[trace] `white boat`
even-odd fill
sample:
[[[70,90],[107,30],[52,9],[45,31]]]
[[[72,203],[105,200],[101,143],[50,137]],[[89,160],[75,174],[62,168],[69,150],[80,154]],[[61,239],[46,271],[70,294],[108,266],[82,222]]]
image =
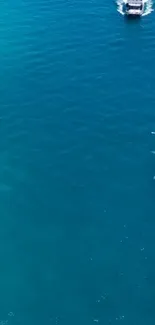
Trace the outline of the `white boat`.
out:
[[[125,9],[125,14],[128,16],[139,16],[143,15],[144,11],[144,8],[145,4],[144,0],[126,0],[125,5],[124,3]]]

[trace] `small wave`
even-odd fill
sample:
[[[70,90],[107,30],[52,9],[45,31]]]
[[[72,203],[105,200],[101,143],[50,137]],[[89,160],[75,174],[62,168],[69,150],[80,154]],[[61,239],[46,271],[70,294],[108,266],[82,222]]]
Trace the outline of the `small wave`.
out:
[[[153,10],[154,12],[153,5],[153,1],[151,0],[144,0],[145,4],[145,10],[143,14],[141,15],[144,16],[149,15]],[[127,2],[124,0],[117,0],[116,2],[117,6],[117,10],[121,15],[125,15],[124,8],[124,4]]]

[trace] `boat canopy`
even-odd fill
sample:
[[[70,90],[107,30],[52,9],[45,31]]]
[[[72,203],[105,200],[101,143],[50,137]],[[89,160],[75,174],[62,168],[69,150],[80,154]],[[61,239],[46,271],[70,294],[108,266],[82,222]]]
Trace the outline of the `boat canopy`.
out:
[[[128,5],[133,6],[131,5],[137,6],[142,5],[142,0],[128,0],[127,3]]]

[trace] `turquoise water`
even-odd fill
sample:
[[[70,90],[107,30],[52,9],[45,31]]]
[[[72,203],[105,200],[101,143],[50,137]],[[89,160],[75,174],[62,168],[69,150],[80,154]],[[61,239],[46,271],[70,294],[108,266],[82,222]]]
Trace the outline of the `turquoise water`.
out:
[[[10,1],[1,2],[0,19],[1,32],[0,43],[0,137],[0,259],[1,263],[0,282],[0,325],[42,325],[110,325],[153,325],[155,321],[154,303],[155,299],[155,185],[153,178],[155,174],[155,156],[151,153],[155,148],[155,137],[151,132],[155,131],[155,26],[154,13],[139,20],[128,21],[118,13],[114,2],[96,0]]]

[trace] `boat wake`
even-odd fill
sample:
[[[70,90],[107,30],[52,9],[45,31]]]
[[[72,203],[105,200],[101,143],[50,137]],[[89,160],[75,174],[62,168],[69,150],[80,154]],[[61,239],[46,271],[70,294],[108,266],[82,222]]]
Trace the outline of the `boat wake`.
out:
[[[153,1],[151,0],[146,0],[144,1],[145,3],[145,9],[143,14],[141,15],[144,16],[148,15],[154,10],[153,7]],[[117,0],[116,2],[117,6],[117,10],[121,15],[125,15],[124,8],[125,3],[126,5],[126,0]]]
[[[117,6],[117,11],[122,15],[124,15],[125,14],[123,10],[124,4],[125,2],[123,0],[119,0],[116,2]]]
[[[144,16],[148,15],[154,10],[153,7],[153,1],[151,0],[147,0],[149,1],[145,1],[146,6],[145,9],[144,13],[141,15]]]

